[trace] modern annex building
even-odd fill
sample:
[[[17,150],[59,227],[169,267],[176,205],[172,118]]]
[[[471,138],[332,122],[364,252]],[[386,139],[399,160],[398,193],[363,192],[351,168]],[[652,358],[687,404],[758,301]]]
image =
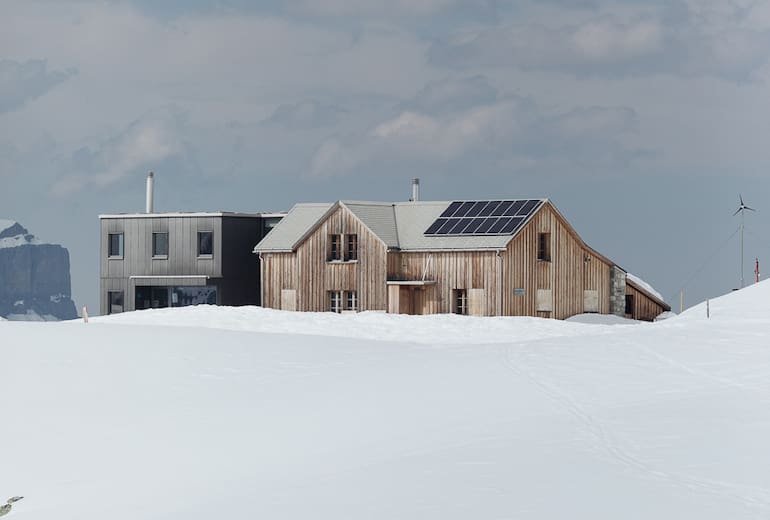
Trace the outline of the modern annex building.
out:
[[[148,178],[146,213],[100,215],[101,240],[100,263],[100,311],[101,315],[141,309],[206,304],[233,305],[256,305],[260,304],[259,263],[252,252],[253,244],[261,239],[283,217],[283,213],[240,213],[224,212],[202,213],[153,213],[152,174]]]
[[[626,271],[587,245],[548,199],[420,202],[415,195],[413,202],[344,202],[295,205],[284,218],[253,250],[260,255],[262,305],[271,308],[304,311],[352,311],[373,310],[412,314],[455,313],[485,316],[537,316],[563,319],[579,313],[594,312],[650,320],[671,308],[642,282],[627,275]]]

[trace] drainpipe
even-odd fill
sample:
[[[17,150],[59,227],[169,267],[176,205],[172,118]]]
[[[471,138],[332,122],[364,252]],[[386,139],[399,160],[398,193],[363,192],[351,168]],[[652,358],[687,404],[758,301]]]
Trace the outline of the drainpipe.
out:
[[[501,249],[496,251],[497,261],[497,296],[496,300],[497,308],[497,316],[502,316],[503,312],[502,310],[503,304],[502,306],[503,292],[502,294],[503,286],[503,273],[502,269],[503,265],[501,253]]]
[[[264,300],[264,271],[262,251],[258,253],[260,272],[260,306],[264,308],[265,307]]]

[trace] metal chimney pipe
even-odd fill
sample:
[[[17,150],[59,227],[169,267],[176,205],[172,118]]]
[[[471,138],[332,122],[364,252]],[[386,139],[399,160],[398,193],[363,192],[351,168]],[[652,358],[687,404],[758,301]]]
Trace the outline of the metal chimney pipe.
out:
[[[146,181],[146,213],[151,214],[154,212],[154,174],[151,170],[148,174]]]
[[[412,196],[411,201],[415,201],[413,202],[419,201],[420,182],[419,178],[413,178],[412,185]]]

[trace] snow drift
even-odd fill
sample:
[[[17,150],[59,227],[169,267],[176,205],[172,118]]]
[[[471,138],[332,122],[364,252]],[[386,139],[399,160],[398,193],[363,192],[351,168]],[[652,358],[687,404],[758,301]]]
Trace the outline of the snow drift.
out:
[[[371,313],[356,315],[299,314],[251,308],[229,309],[207,307],[141,312],[95,319],[90,323],[0,323],[0,407],[4,415],[0,432],[3,447],[0,493],[24,495],[9,519],[71,519],[436,518],[589,518],[593,519],[678,518],[721,519],[764,518],[770,514],[770,470],[763,460],[770,431],[770,286],[765,282],[711,302],[711,319],[700,306],[665,322],[635,325],[611,325],[518,318],[479,319],[451,316],[408,317]]]

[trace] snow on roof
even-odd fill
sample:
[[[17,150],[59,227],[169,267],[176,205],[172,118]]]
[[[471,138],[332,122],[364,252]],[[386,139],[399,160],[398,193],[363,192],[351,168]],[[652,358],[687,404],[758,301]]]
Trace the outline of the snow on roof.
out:
[[[649,293],[663,302],[666,302],[662,295],[649,284],[642,279],[635,275],[631,273],[627,273],[627,278],[632,282],[637,285],[644,290]]]

